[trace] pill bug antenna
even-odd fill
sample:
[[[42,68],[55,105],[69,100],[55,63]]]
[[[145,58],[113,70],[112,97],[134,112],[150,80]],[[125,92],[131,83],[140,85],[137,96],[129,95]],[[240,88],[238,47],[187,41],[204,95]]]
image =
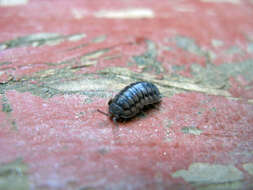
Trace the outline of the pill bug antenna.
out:
[[[109,114],[102,111],[98,109],[97,110],[98,112],[109,117],[110,115]]]

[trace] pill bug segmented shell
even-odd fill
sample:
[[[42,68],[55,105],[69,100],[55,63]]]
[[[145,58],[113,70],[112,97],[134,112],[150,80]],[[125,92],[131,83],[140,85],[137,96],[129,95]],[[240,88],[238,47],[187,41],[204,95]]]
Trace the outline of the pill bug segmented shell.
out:
[[[153,84],[149,82],[139,82],[133,83],[127,86],[122,90],[112,99],[108,102],[109,108],[109,114],[105,114],[111,117],[114,121],[122,120],[126,120],[131,118],[135,116],[142,110],[143,110],[144,106],[155,104],[160,102],[161,100],[161,95],[157,87]],[[98,110],[99,112],[104,113],[102,112]]]

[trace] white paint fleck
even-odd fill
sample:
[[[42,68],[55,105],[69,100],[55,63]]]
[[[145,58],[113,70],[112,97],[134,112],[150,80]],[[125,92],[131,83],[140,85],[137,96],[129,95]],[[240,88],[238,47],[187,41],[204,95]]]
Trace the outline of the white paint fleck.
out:
[[[68,38],[69,41],[78,41],[86,37],[86,34],[82,33],[84,34],[78,34],[72,35],[69,37]]]
[[[176,6],[174,9],[180,12],[195,12],[196,9],[193,7],[188,6],[184,5],[180,6]]]
[[[154,12],[150,9],[127,9],[123,10],[123,9],[121,10],[102,10],[95,13],[94,16],[100,18],[104,18],[121,19],[133,19],[150,18],[154,18],[155,16]]]
[[[48,104],[44,103],[41,105],[44,107],[48,107]]]
[[[71,11],[72,14],[74,18],[78,20],[84,18],[85,16],[86,14],[87,16],[87,12],[85,10],[81,9],[79,9],[73,8]]]
[[[204,125],[204,126],[202,127],[206,129],[210,127],[206,125]]]
[[[0,44],[0,50],[3,50],[7,48],[7,45],[3,44]]]
[[[0,0],[0,6],[12,6],[23,5],[27,4],[29,0]]]
[[[35,34],[32,34],[25,37],[23,38],[27,41],[32,41],[41,40],[45,40],[52,39],[60,37],[60,34],[54,33],[39,33]]]
[[[49,46],[53,46],[58,45],[64,41],[64,39],[56,39],[54,40],[50,40],[45,43],[45,44]],[[40,44],[38,42],[34,42],[33,44],[31,44],[35,47],[39,46]],[[34,46],[34,44],[35,43],[36,45],[38,46]],[[37,43],[39,44],[36,44]]]
[[[215,39],[212,39],[211,44],[212,42],[212,46],[216,47],[220,47],[223,46],[224,42],[223,44],[223,41]]]

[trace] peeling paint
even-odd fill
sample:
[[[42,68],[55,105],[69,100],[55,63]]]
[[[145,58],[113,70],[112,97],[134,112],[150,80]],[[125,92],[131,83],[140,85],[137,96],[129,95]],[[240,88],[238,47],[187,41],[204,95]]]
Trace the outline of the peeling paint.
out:
[[[0,189],[3,190],[29,190],[30,188],[29,182],[27,174],[28,170],[28,168],[23,162],[21,159],[18,159],[14,161],[9,163],[1,164],[0,167]]]
[[[11,122],[11,129],[15,131],[18,131],[18,127],[16,121],[14,120],[12,121]]]
[[[204,54],[203,50],[201,50],[201,48],[196,44],[195,40],[185,36],[183,36],[178,35],[172,39],[176,43],[177,47],[178,47],[185,50],[186,51],[193,53],[193,54],[202,55]]]
[[[200,66],[199,64],[195,64],[191,65],[192,74],[194,78],[195,81],[198,81],[198,84],[208,87],[219,89],[223,88],[224,89],[229,88],[229,77],[234,76],[232,77],[243,76],[246,80],[251,81],[253,80],[253,68],[253,60],[249,59],[241,62],[235,63],[225,63],[217,66],[212,64],[208,64],[204,67]]]
[[[83,17],[87,14],[85,10],[81,9],[74,8],[70,10],[72,11],[71,12],[74,18],[79,20],[80,19],[85,18]]]
[[[101,10],[95,13],[94,16],[99,18],[103,18],[120,19],[132,19],[149,18],[154,18],[155,16],[154,12],[150,9],[126,9],[124,10]]]
[[[253,163],[247,163],[243,165],[243,168],[251,175],[253,175]]]
[[[202,48],[198,45],[196,44],[195,40],[189,37],[185,36],[178,35],[170,39],[173,42],[175,42],[176,46],[179,48],[191,53],[205,58],[207,62],[210,61],[208,62],[215,60],[217,56],[212,50],[208,49]],[[212,40],[212,43],[216,45],[219,44],[220,46],[222,42],[216,40]]]
[[[100,49],[102,50],[95,51],[84,55],[80,58],[81,62],[85,62],[85,61],[93,59],[97,59],[98,58],[110,50],[108,49]]]
[[[211,42],[214,47],[220,47],[224,45],[224,42],[220,40],[214,39],[213,38]]]
[[[0,62],[0,66],[7,65],[13,64],[10,62]]]
[[[33,34],[21,37],[5,42],[0,43],[0,48],[2,45],[4,49],[13,48],[23,46],[31,46],[36,47],[44,45],[54,46],[59,44],[65,40],[74,41],[80,40],[86,36],[85,34],[76,34],[65,36],[55,33],[36,33],[38,34]]]
[[[200,184],[224,183],[235,182],[243,179],[243,173],[238,169],[232,165],[223,165],[204,163],[194,163],[190,165],[188,170],[179,170],[171,175],[175,178],[181,177],[186,181],[197,185]]]
[[[211,184],[207,185],[197,186],[196,190],[238,190],[243,189],[243,183],[239,181],[235,181],[237,182],[230,182],[219,184]]]
[[[253,53],[253,43],[249,43],[247,47],[248,54],[249,53]]]
[[[93,39],[92,42],[96,43],[100,43],[105,41],[107,37],[106,35],[102,35],[100,36],[99,36]]]
[[[119,76],[123,76],[128,77],[132,79],[141,80],[147,80],[151,82],[155,83],[166,88],[168,92],[168,87],[177,89],[181,90],[194,91],[200,92],[212,95],[217,95],[221,96],[230,97],[231,96],[229,92],[221,89],[217,89],[205,87],[200,85],[187,82],[174,81],[169,78],[166,78],[166,75],[163,80],[157,80],[155,75],[143,73],[136,73],[131,71],[126,68],[119,68],[116,67],[112,68],[108,68],[102,71],[100,71],[100,73],[109,74],[115,74]]]
[[[243,54],[243,50],[237,46],[233,46],[229,48],[226,50],[226,53],[231,55],[238,54]]]
[[[6,113],[8,113],[12,112],[12,108],[8,101],[8,100],[4,94],[2,97],[2,111]]]
[[[7,45],[5,44],[1,44],[0,42],[0,50],[2,50],[7,49]]]
[[[155,43],[149,40],[146,40],[147,47],[147,51],[143,54],[138,56],[134,56],[133,58],[134,62],[130,62],[129,65],[131,65],[135,64],[141,67],[143,72],[154,72],[158,74],[164,71],[164,68],[162,67],[162,63],[157,61],[157,49]]]
[[[203,131],[195,127],[184,127],[180,130],[184,133],[187,134],[200,135]]]
[[[69,37],[68,38],[69,41],[78,41],[86,37],[86,34],[74,34],[76,35],[72,35]]]
[[[61,91],[70,92],[82,91],[85,92],[91,91],[99,93],[98,91],[103,92],[101,91],[106,91],[109,89],[115,90],[119,90],[125,86],[125,83],[121,83],[120,80],[112,80],[109,78],[97,78],[96,80],[95,75],[93,78],[93,75],[85,75],[87,76],[80,80],[70,81],[66,81],[63,83],[58,83],[50,85],[49,86],[53,88]]]

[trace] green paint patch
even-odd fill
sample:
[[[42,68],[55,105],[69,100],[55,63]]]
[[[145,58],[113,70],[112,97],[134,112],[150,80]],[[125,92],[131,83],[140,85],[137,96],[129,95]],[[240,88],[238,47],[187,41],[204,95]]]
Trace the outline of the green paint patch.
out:
[[[217,111],[216,108],[216,107],[212,107],[211,109],[214,113],[215,112]]]
[[[6,113],[8,113],[12,112],[12,108],[8,101],[7,97],[4,95],[2,97],[2,111]]]
[[[245,80],[252,81],[253,79],[253,60],[246,60],[246,61],[235,63],[225,63],[217,66],[212,64],[208,64],[204,67],[198,64],[195,64],[191,65],[192,74],[195,82],[196,81],[200,85],[214,88],[219,89],[229,88],[229,82],[228,82],[230,77],[244,76]]]
[[[234,182],[230,182],[219,184],[218,184],[202,185],[197,187],[196,189],[199,190],[236,190],[243,189],[243,185],[242,182],[238,181]]]
[[[212,60],[216,59],[216,55],[213,51],[209,49],[203,48],[196,44],[195,40],[191,38],[184,36],[177,35],[169,40],[175,43],[177,47],[191,53],[205,58],[206,62],[205,68],[198,64],[191,64],[191,72],[192,78],[188,79],[190,83],[198,84],[200,86],[212,89],[229,89],[230,87],[229,78],[232,77],[242,76],[248,81],[253,81],[253,60],[251,59],[240,62],[230,63],[225,63],[220,65],[216,65],[212,64]],[[245,52],[240,48],[236,46],[232,46],[223,53],[232,55],[237,54],[244,54]],[[172,66],[174,73],[170,76],[178,76],[177,72],[185,69],[181,67]],[[223,45],[223,42],[218,40],[212,40],[213,46],[218,47]],[[253,47],[250,43],[248,46],[248,51],[252,51]],[[182,81],[186,77],[181,76],[177,79]]]
[[[243,165],[243,168],[251,175],[253,175],[253,163],[247,163]]]
[[[3,164],[0,165],[0,189],[3,190],[29,190],[30,188],[29,181],[27,173],[28,172],[28,168],[23,162],[21,159],[18,159],[14,161],[9,163]]]
[[[72,41],[76,41],[81,39],[85,37],[85,34],[80,34],[66,35],[66,36],[54,33],[39,33],[37,34],[33,34],[21,37],[16,38],[16,39],[1,43],[0,42],[0,47],[2,47],[2,49],[6,49],[24,46],[31,46],[36,47],[44,45],[51,45],[49,46],[57,45],[61,43],[66,40]]]
[[[11,122],[11,127],[12,125],[11,129],[14,131],[18,131],[18,128],[15,120],[14,120],[12,121]]]
[[[186,68],[185,67],[183,64],[182,66],[178,65],[172,65],[172,70],[176,72],[181,71],[182,71]]]
[[[177,171],[171,175],[175,178],[182,177],[184,180],[197,186],[215,184],[222,184],[226,185],[228,183],[234,182],[239,183],[237,182],[243,179],[243,173],[238,169],[232,165],[220,165],[216,164],[200,163],[195,163],[191,164],[188,170],[181,170]]]
[[[249,43],[247,49],[248,53],[253,53],[253,43]]]
[[[237,46],[233,46],[226,50],[226,53],[232,55],[236,54],[240,54],[243,53],[242,49],[241,49]]]
[[[133,58],[134,62],[130,62],[129,64],[130,66],[134,64],[135,64],[141,67],[144,73],[145,72],[154,72],[158,74],[162,72],[164,72],[164,68],[162,67],[162,63],[157,61],[157,49],[155,43],[151,41],[147,40],[146,41],[147,47],[147,51],[143,54],[138,56],[134,56]]]
[[[0,62],[0,66],[7,65],[13,64],[10,62]]]
[[[6,90],[13,89],[14,89],[20,92],[29,92],[33,94],[34,95],[39,96],[43,98],[50,98],[54,96],[59,94],[63,94],[64,93],[56,89],[50,87],[44,84],[42,85],[31,84],[28,82],[18,82],[20,83],[15,83],[9,86]]]
[[[2,105],[2,111],[8,113],[12,112],[12,108],[11,108],[10,104],[5,103],[3,104]]]
[[[200,135],[203,131],[195,127],[191,126],[189,127],[184,127],[180,130],[184,133],[187,134]]]
[[[192,39],[188,37],[184,36],[177,35],[173,40],[176,44],[177,46],[178,47],[186,51],[190,52],[194,54],[200,55],[204,55],[206,53],[196,44],[195,40]]]

